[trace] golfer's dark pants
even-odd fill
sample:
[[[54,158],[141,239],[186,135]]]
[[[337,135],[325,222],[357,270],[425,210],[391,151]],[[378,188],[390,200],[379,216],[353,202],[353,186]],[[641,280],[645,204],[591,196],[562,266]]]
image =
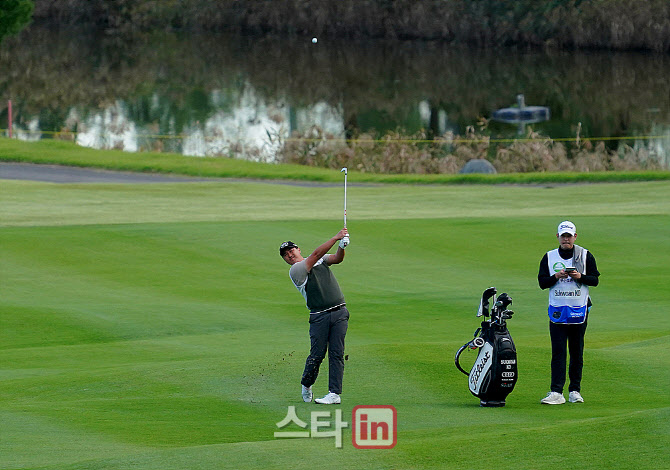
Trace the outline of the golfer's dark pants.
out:
[[[569,391],[580,391],[582,375],[583,363],[584,338],[587,325],[586,321],[581,324],[561,324],[550,322],[550,334],[552,346],[551,375],[551,391],[561,393],[562,394],[566,379],[566,363],[568,350],[570,355],[568,372],[569,380]]]
[[[309,387],[315,382],[318,375],[320,366],[328,350],[329,362],[329,392],[341,395],[344,369],[344,359],[345,337],[348,327],[349,311],[343,306],[335,310],[310,315],[310,331],[311,346],[310,353],[307,359],[301,382],[304,386]]]

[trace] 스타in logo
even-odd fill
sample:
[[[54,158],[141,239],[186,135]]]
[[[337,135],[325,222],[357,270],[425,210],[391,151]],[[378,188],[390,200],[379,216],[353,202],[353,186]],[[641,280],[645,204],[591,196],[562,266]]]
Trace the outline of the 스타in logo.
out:
[[[356,406],[352,411],[352,442],[355,448],[360,449],[391,449],[397,444],[397,413],[396,408],[390,405],[384,406]]]

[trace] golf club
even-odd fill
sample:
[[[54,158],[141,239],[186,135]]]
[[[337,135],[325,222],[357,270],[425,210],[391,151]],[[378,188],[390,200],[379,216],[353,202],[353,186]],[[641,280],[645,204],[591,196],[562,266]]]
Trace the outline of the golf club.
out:
[[[346,213],[347,207],[347,167],[343,167],[340,172],[344,172],[345,176],[344,183],[344,226],[346,229],[347,223],[346,217],[347,215],[347,211]]]
[[[347,167],[343,167],[340,172],[344,172],[344,228],[348,227],[347,226]],[[345,236],[342,240],[343,244],[346,248],[347,244],[348,246],[349,240],[348,236]]]

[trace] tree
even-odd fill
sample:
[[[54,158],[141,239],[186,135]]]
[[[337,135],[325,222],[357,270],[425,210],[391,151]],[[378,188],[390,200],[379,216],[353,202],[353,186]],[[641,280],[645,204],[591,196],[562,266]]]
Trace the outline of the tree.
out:
[[[18,33],[31,21],[34,5],[33,0],[0,0],[0,43],[4,37]]]

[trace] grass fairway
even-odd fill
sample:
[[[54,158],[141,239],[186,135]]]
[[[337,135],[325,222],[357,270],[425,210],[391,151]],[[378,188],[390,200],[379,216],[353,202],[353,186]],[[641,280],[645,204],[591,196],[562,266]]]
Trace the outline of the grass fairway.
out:
[[[54,184],[2,180],[0,214],[0,468],[79,469],[415,468],[582,469],[668,468],[670,431],[670,346],[667,314],[670,303],[667,268],[670,264],[670,186],[665,182],[554,186],[350,186],[348,216],[352,240],[345,263],[334,268],[351,308],[343,405],[330,409],[300,401],[299,380],[308,347],[307,311],[277,252],[280,241],[291,239],[309,250],[340,229],[342,188],[261,183],[111,184]],[[593,251],[602,274],[587,331],[583,388],[586,403],[547,407],[538,404],[548,390],[550,349],[546,311],[547,293],[536,286],[537,267],[542,254],[556,245],[555,226],[567,217],[578,225],[579,243]],[[512,295],[516,314],[509,324],[518,352],[520,379],[505,408],[484,410],[467,390],[467,378],[454,368],[453,355],[479,325],[474,315],[483,288],[494,285]],[[351,428],[344,431],[342,449],[331,439],[275,439],[276,423],[286,418],[288,405],[294,405],[299,418],[309,423],[310,412],[339,409],[348,423],[355,405],[394,405],[398,413],[398,444],[391,450],[359,450],[351,444]],[[327,364],[315,386],[317,396],[327,392]]]

